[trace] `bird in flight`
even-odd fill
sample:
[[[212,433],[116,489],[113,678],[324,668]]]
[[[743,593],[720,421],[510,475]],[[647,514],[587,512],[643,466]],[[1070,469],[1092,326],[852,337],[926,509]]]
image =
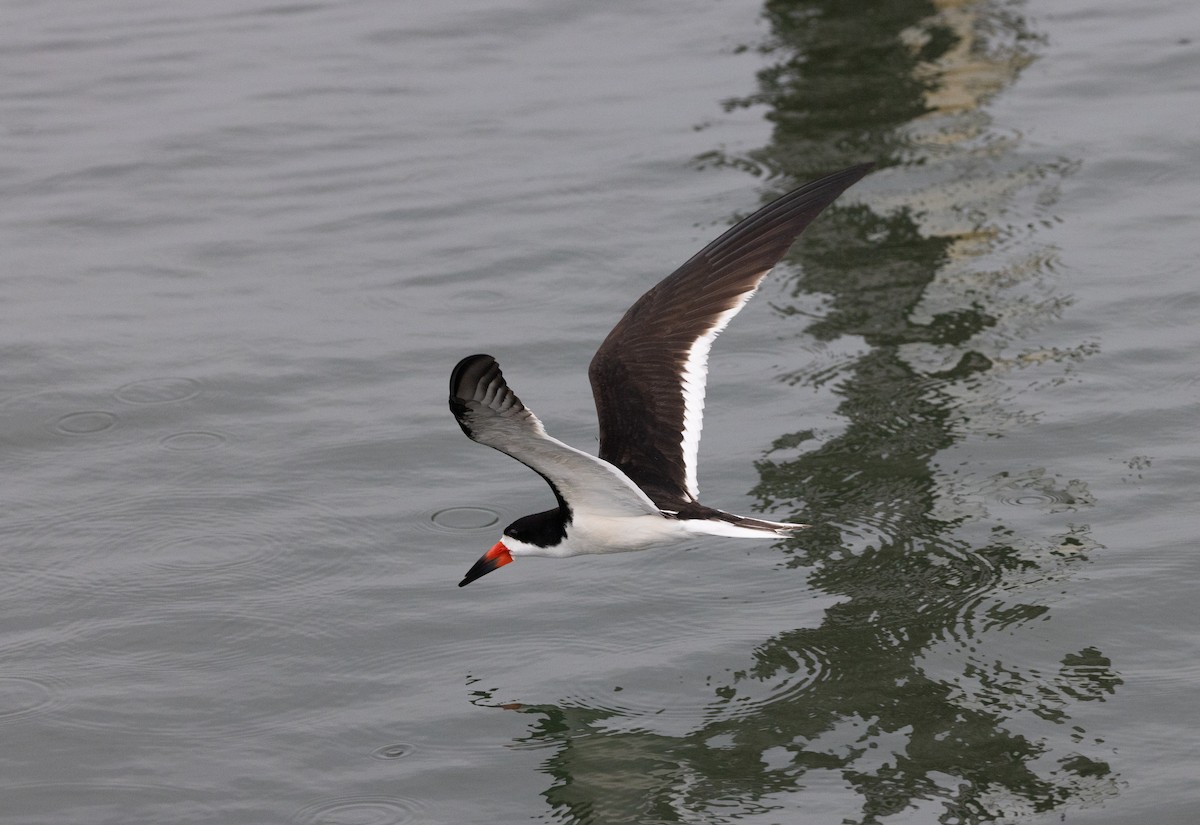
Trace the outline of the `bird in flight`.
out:
[[[714,339],[754,294],[759,285],[812,220],[839,195],[871,170],[873,164],[861,164],[827,175],[785,195],[736,224],[637,300],[605,339],[590,363],[589,374],[599,421],[599,458],[547,435],[542,424],[507,385],[496,359],[480,353],[460,360],[451,375],[449,406],[466,436],[509,455],[544,477],[558,502],[554,509],[521,517],[504,529],[501,539],[473,565],[459,584],[460,588],[521,556],[569,557],[573,555],[630,551],[679,544],[696,535],[774,539],[791,535],[808,525],[774,522],[725,512],[698,503],[697,465],[709,352]]]

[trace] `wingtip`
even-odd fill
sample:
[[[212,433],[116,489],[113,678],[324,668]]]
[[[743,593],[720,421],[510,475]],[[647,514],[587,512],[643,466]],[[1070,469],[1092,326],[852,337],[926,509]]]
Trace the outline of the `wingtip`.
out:
[[[838,172],[832,173],[836,175],[842,174],[863,176],[874,170],[877,165],[875,161],[865,161],[863,162],[846,167]]]
[[[844,191],[872,172],[877,167],[874,161],[868,161],[844,168],[826,175],[811,182],[802,187],[801,190],[810,189],[817,190],[834,189],[837,194],[833,196],[833,200]]]
[[[473,431],[466,417],[469,410],[468,404],[475,396],[475,391],[481,380],[491,369],[499,370],[496,360],[492,356],[485,354],[474,354],[460,360],[453,370],[449,382],[449,408],[465,434],[470,438],[474,438]]]
[[[847,189],[872,172],[877,167],[874,162],[868,161],[844,168],[810,181],[799,188],[794,194],[802,196],[804,192],[812,193],[810,197],[820,200],[821,196],[817,193],[828,193],[828,202],[823,205],[831,203]]]
[[[473,384],[485,372],[498,362],[490,355],[481,353],[468,356],[460,360],[453,370],[450,379],[450,395],[455,396],[466,380],[470,380]]]

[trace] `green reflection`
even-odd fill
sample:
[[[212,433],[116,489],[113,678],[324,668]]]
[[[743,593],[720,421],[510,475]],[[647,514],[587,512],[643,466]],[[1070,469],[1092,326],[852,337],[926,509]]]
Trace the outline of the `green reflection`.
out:
[[[617,710],[564,705],[525,706],[533,725],[525,742],[554,746],[543,768],[554,780],[545,794],[554,820],[577,823],[725,821],[783,809],[792,822],[810,806],[851,799],[845,810],[813,810],[826,822],[875,823],[916,807],[944,824],[984,822],[1055,809],[1114,791],[1111,766],[1083,751],[1084,732],[1075,726],[1076,751],[1051,744],[1077,702],[1103,701],[1121,682],[1097,647],[1061,653],[1056,673],[989,655],[987,640],[1042,619],[1049,607],[1021,601],[1021,583],[1055,576],[1095,544],[1084,525],[1060,524],[1061,534],[1047,535],[991,519],[981,502],[987,493],[1045,497],[1052,513],[1074,512],[1092,503],[1083,481],[1061,481],[1043,468],[994,474],[977,489],[939,468],[937,460],[971,433],[996,434],[1025,415],[1011,405],[1000,379],[1030,364],[1069,366],[1088,352],[1086,343],[1071,352],[1029,349],[1028,336],[1053,321],[1066,301],[1043,283],[1047,251],[1014,258],[1011,250],[1037,248],[1032,228],[1053,203],[1053,180],[1071,170],[1069,162],[1022,160],[1013,141],[991,132],[984,107],[990,97],[1014,81],[1038,42],[1025,20],[1006,3],[779,1],[765,4],[772,33],[756,93],[729,106],[766,106],[775,129],[770,144],[739,158],[713,151],[699,161],[770,173],[777,194],[828,170],[866,159],[908,168],[937,167],[920,180],[922,209],[836,205],[810,228],[795,254],[790,306],[780,308],[818,342],[854,340],[860,351],[816,372],[802,362],[785,378],[807,393],[818,387],[837,396],[841,431],[824,439],[809,430],[782,434],[760,462],[756,494],[765,509],[817,525],[784,548],[789,565],[811,567],[811,587],[840,598],[818,626],[785,630],[758,644],[742,670],[716,686],[707,719],[682,736],[639,729]],[[755,687],[798,675],[796,686],[755,703]],[[987,222],[1005,212],[1018,215],[1011,227]],[[976,182],[983,194],[970,195],[964,181]]]

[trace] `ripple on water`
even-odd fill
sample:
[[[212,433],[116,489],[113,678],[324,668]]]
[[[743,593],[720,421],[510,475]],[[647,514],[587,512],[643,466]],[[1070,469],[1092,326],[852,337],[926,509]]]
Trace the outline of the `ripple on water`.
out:
[[[1019,473],[1000,472],[992,476],[985,482],[982,492],[1006,505],[1039,508],[1051,513],[1073,512],[1090,507],[1096,502],[1085,482],[1077,479],[1068,479],[1047,473],[1044,468],[1032,468]]]
[[[158,404],[185,401],[200,395],[202,388],[199,382],[186,377],[162,377],[136,381],[122,386],[113,393],[113,397],[119,401],[130,404]]]
[[[821,526],[838,530],[840,544],[852,555],[858,556],[872,549],[878,549],[892,544],[895,540],[898,523],[902,520],[903,516],[887,509],[883,504],[874,512],[857,513],[853,522],[829,522]]]
[[[446,530],[474,530],[492,527],[500,522],[500,514],[496,511],[489,508],[476,506],[459,506],[440,510],[430,515],[430,520],[436,527]]]
[[[60,681],[37,675],[27,675],[0,675],[0,725],[16,720],[49,712],[61,703],[62,689]]]
[[[134,443],[145,435],[129,417],[130,409],[119,413],[107,408],[113,399],[105,394],[81,391],[48,390],[9,397],[0,403],[0,421],[3,427],[6,455],[33,454],[40,457],[46,450],[76,450]]]
[[[300,825],[396,825],[413,821],[422,811],[423,806],[412,800],[399,797],[376,795],[338,797],[319,800],[300,809],[291,817],[291,821]]]
[[[963,645],[970,645],[984,629],[979,626],[983,619],[981,605],[993,598],[1003,579],[1004,572],[984,554],[977,552],[961,552],[948,548],[931,547],[917,552],[915,556],[905,562],[891,567],[889,587],[902,611],[901,620],[881,629],[881,634],[894,633],[897,646],[910,644],[908,624],[920,625],[915,634],[922,636],[927,633],[944,640],[952,640]]]
[[[826,651],[814,646],[792,644],[783,652],[777,651],[773,663],[776,671],[769,676],[756,674],[752,668],[735,673],[729,685],[717,689],[722,701],[709,708],[706,721],[719,721],[743,718],[759,714],[764,707],[794,700],[814,686],[831,678],[832,668],[830,657]]]
[[[51,390],[23,394],[10,397],[0,402],[0,419],[3,423],[6,450],[10,455],[15,451],[44,449],[51,446],[77,448],[90,442],[89,436],[94,437],[120,428],[121,419],[117,414],[104,408],[107,397],[95,393]],[[99,439],[99,443],[108,443],[110,438]]]
[[[207,431],[188,431],[171,434],[161,439],[160,443],[164,448],[175,451],[201,451],[215,448],[220,446],[226,442],[227,438],[219,433]]]
[[[415,746],[405,743],[395,743],[378,748],[370,754],[375,758],[385,760],[391,760],[406,757],[412,754],[415,750]]]
[[[10,450],[40,450],[52,445],[46,443],[44,433],[48,431],[54,435],[71,437],[72,441],[59,444],[75,448],[109,431],[128,429],[121,441],[135,440],[144,436],[137,425],[146,415],[135,411],[138,406],[159,405],[188,400],[200,394],[202,388],[198,381],[187,378],[156,378],[127,384],[111,393],[79,390],[47,390],[17,395],[0,402],[0,416],[3,420],[7,445]],[[188,437],[164,446],[176,449],[205,449],[195,444],[206,439],[224,441],[223,436],[212,433],[179,433]],[[114,400],[130,406],[122,414],[108,408]],[[107,438],[101,443],[112,443]]]
[[[88,435],[102,432],[116,426],[119,419],[115,414],[101,410],[85,410],[66,414],[58,418],[52,425],[52,429],[57,432],[68,435]]]

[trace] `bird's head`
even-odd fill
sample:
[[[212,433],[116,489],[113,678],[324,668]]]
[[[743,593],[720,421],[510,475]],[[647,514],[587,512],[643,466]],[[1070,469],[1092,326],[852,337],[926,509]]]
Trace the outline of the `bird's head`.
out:
[[[566,536],[566,519],[561,508],[521,518],[509,525],[498,542],[478,559],[459,583],[460,588],[510,562],[517,556],[550,556],[559,555],[556,550],[562,550],[562,543]]]

